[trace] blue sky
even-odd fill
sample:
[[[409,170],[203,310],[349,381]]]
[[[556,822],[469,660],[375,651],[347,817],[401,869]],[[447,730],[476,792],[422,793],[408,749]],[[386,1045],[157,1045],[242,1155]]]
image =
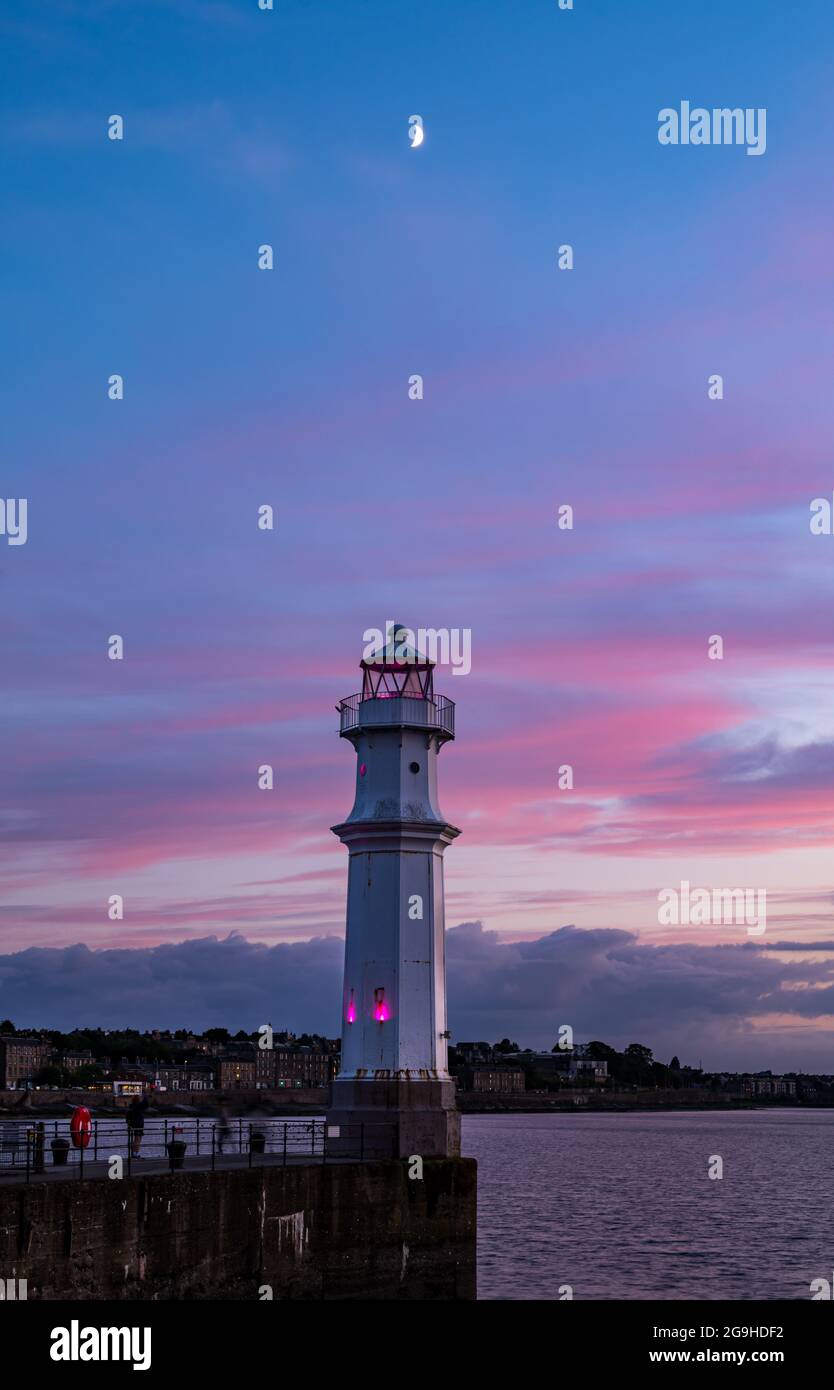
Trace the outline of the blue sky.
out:
[[[334,732],[333,702],[356,687],[363,631],[387,620],[472,629],[472,676],[437,684],[458,700],[458,743],[443,756],[444,809],[465,832],[448,857],[449,926],[477,921],[512,949],[565,927],[630,933],[646,948],[738,947],[732,934],[663,933],[656,920],[656,891],[681,880],[767,887],[777,939],[823,946],[831,934],[831,607],[834,539],[808,536],[809,501],[831,492],[832,10],[829,3],[683,6],[529,0],[512,3],[279,0],[271,13],[253,3],[80,3],[7,4],[0,20],[4,434],[2,496],[29,498],[28,544],[0,551],[0,635],[5,673],[2,918],[7,949],[146,949],[234,930],[265,946],[336,936],[343,930],[345,860],[327,828],[344,813],[352,771]],[[820,1011],[799,1025],[781,997],[692,1021],[693,1037],[719,1061],[757,1029],[770,1058],[824,1059],[831,1020],[818,978],[807,978]],[[657,112],[682,102],[767,109],[767,153],[658,145]],[[554,795],[556,768],[569,760],[581,770],[570,806]],[[272,802],[255,789],[251,769],[270,760],[281,773]],[[679,1007],[666,1024],[645,1010],[659,1041],[678,1051]],[[460,996],[469,1035],[495,1002]],[[101,910],[110,892],[123,892],[129,909],[117,929]],[[707,635],[725,634],[726,661],[706,662]],[[125,634],[124,665],[106,661],[106,637]],[[554,527],[561,502],[577,510],[569,538]],[[410,114],[423,116],[425,145],[408,148]],[[275,533],[255,529],[257,507],[275,506]],[[525,1031],[510,993],[502,1033]],[[556,247],[574,245],[575,270],[557,271]],[[725,400],[706,399],[710,373],[725,375]],[[257,247],[274,246],[275,270],[257,270]],[[106,139],[110,114],[124,116],[124,141]],[[125,379],[124,401],[106,398],[112,372]],[[407,380],[424,375],[424,401],[408,400]],[[778,956],[795,992],[796,957]]]

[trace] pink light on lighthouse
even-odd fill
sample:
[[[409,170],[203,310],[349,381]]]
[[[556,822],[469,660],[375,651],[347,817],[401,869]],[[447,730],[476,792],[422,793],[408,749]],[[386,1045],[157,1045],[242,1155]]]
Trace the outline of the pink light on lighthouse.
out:
[[[373,1015],[375,1020],[381,1023],[387,1021],[390,1017],[390,1010],[385,1000],[383,988],[379,988],[374,991],[375,1002]]]
[[[354,999],[354,992],[352,988],[350,994],[350,998],[347,1009],[346,1016],[346,1020],[348,1024],[353,1024],[356,1019],[356,1009]]]

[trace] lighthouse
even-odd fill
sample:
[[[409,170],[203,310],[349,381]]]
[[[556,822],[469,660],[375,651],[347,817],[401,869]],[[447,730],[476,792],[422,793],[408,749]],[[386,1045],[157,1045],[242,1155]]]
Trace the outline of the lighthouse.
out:
[[[438,802],[437,762],[441,748],[454,738],[454,703],[433,691],[434,662],[416,650],[410,631],[396,624],[387,642],[361,660],[362,690],[339,701],[340,736],[352,744],[355,754],[355,801],[347,820],[331,828],[349,852],[341,1068],[333,1084],[327,1123],[334,1149],[374,1156],[459,1156],[460,1119],[447,1063],[447,1041],[443,854],[459,831],[444,818]]]

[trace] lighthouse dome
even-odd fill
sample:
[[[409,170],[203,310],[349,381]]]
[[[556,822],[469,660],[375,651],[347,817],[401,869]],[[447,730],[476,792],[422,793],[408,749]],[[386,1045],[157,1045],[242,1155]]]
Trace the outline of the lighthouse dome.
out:
[[[404,696],[426,700],[432,697],[434,661],[417,649],[414,632],[401,623],[388,623],[385,640],[360,662],[363,673],[362,699],[388,699]]]

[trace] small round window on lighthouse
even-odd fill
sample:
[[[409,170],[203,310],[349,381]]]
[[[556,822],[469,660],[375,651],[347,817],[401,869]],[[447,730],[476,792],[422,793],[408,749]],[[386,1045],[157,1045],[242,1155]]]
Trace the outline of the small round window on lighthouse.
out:
[[[410,770],[414,775],[420,771],[420,766],[418,762],[415,761],[410,763]]]
[[[359,774],[362,778],[366,775],[367,769],[366,764],[362,763],[359,768]]]

